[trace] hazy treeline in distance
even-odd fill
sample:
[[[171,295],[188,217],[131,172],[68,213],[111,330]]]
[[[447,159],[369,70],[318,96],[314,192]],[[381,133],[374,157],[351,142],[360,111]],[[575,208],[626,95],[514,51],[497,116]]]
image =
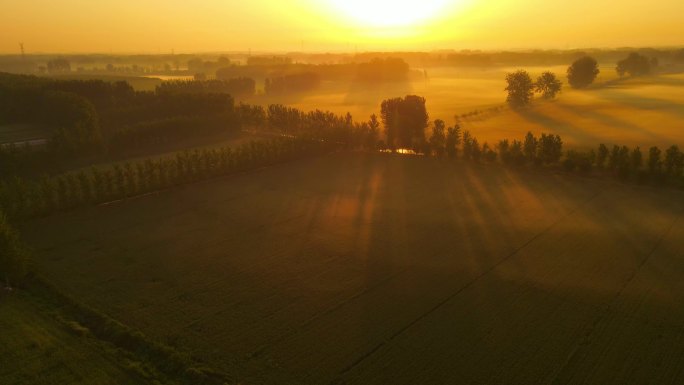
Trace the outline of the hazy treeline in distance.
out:
[[[614,62],[635,51],[646,56],[655,57],[662,62],[684,62],[684,49],[621,48],[617,49],[534,50],[528,51],[509,51],[447,50],[428,52],[374,52],[352,53],[310,53],[292,52],[281,54],[259,53],[171,54],[156,54],[127,55],[103,54],[58,55],[52,54],[0,55],[0,71],[19,73],[49,73],[48,68],[49,63],[61,60],[66,62],[54,69],[54,73],[87,73],[141,75],[183,75],[192,76],[198,73],[214,76],[219,69],[235,66],[256,67],[285,67],[300,64],[320,64],[331,65],[354,64],[368,62],[380,58],[400,58],[413,67],[427,68],[432,67],[473,67],[565,64],[585,55],[591,55],[601,62]]]

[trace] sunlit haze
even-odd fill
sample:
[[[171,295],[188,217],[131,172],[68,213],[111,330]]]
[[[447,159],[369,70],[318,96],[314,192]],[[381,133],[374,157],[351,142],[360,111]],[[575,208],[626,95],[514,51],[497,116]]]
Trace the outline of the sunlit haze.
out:
[[[307,51],[378,50],[386,49],[419,50],[475,48],[482,49],[606,47],[680,45],[682,41],[680,18],[684,11],[684,2],[677,0],[650,2],[637,1],[581,0],[571,2],[553,2],[538,0],[432,0],[428,1],[348,0],[263,0],[241,1],[213,0],[183,1],[77,0],[29,2],[22,0],[4,0],[0,17],[0,53],[18,53],[20,41],[25,44],[27,52],[150,52],[244,51],[248,50]]]

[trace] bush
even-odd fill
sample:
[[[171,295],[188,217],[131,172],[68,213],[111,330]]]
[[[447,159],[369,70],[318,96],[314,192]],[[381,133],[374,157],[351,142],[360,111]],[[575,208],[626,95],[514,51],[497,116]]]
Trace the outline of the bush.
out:
[[[29,257],[30,253],[26,246],[20,240],[18,234],[10,225],[5,214],[0,211],[0,277],[5,285],[18,284],[22,282],[28,271]]]

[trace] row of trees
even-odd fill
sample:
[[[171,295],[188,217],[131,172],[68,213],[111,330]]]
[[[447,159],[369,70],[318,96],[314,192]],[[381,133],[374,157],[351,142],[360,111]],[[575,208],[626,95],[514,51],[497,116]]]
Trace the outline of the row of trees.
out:
[[[480,144],[477,138],[467,130],[462,132],[459,125],[447,128],[442,120],[435,120],[432,129],[432,133],[423,154],[429,156],[455,158],[461,157],[465,160],[494,162],[498,158],[505,164],[522,165],[526,163],[538,165],[550,165],[557,164],[562,156],[562,141],[559,136],[542,133],[540,137],[536,137],[532,133],[528,133],[522,141],[516,140],[510,142],[506,139],[499,142],[497,146],[490,146],[487,142]]]
[[[408,80],[410,65],[400,58],[375,58],[368,62],[358,64],[356,80],[359,81],[373,83],[403,81]]]
[[[224,80],[187,80],[165,81],[156,87],[156,94],[190,94],[213,93],[223,93],[228,94],[234,97],[249,97],[254,95],[256,91],[256,83],[254,79],[243,77]]]
[[[534,92],[538,92],[546,99],[553,99],[561,90],[562,84],[555,74],[545,71],[534,83],[527,71],[520,70],[506,75],[507,86],[505,90],[508,91],[507,102],[514,107],[525,106],[531,102]],[[594,82],[600,72],[597,60],[589,56],[583,56],[572,63],[567,70],[567,77],[570,87],[578,89],[585,88]],[[617,63],[616,70],[621,78],[625,75],[636,76],[648,74],[659,64],[656,58],[651,59],[634,51],[626,58]]]
[[[0,209],[13,219],[21,219],[44,215],[84,205],[101,203],[168,188],[177,185],[211,178],[305,156],[320,154],[339,146],[333,142],[301,136],[296,138],[284,137],[272,140],[254,141],[235,148],[201,149],[176,153],[175,156],[116,164],[110,168],[94,168],[74,173],[68,173],[52,177],[43,177],[34,181],[16,178],[0,183]]]
[[[562,90],[562,84],[552,72],[546,71],[539,76],[536,82],[534,82],[528,72],[524,70],[520,70],[506,75],[507,87],[504,89],[508,92],[507,101],[512,107],[521,107],[529,104],[532,100],[534,92],[540,93],[544,99],[553,99]]]
[[[626,75],[633,76],[639,76],[649,74],[652,70],[658,66],[658,61],[656,57],[649,58],[636,52],[633,52],[626,58],[617,62],[616,71],[621,78]]]
[[[110,139],[108,149],[111,153],[118,154],[147,149],[153,149],[162,144],[214,133],[239,133],[240,125],[238,115],[231,113],[222,114],[211,114],[203,116],[183,116],[157,120],[147,121],[128,126],[116,131]]]
[[[600,144],[597,151],[590,151],[583,156],[588,159],[590,164],[594,165],[600,169],[609,171],[621,178],[635,177],[642,180],[645,175],[649,175],[653,179],[657,181],[672,181],[676,182],[683,176],[684,170],[684,155],[676,145],[671,146],[663,152],[660,148],[656,146],[649,148],[648,152],[645,156],[638,146],[631,149],[626,146],[622,146],[614,145],[610,148],[604,144]]]
[[[272,95],[294,93],[311,91],[319,87],[321,80],[320,76],[314,72],[303,72],[294,74],[272,77],[265,80],[264,90],[266,94]]]
[[[596,150],[585,151],[569,150],[563,153],[563,143],[560,136],[543,133],[538,137],[530,132],[521,140],[502,140],[492,147],[486,143],[480,145],[477,139],[468,130],[462,133],[458,125],[445,129],[444,121],[436,120],[433,124],[432,133],[423,153],[430,156],[456,158],[462,153],[461,157],[466,160],[491,162],[499,159],[502,164],[518,166],[525,165],[537,165],[562,166],[565,170],[586,173],[595,170],[623,179],[632,179],[642,183],[648,180],[658,183],[684,184],[684,153],[675,144],[663,151],[657,146],[651,147],[645,155],[638,146],[633,148],[615,145],[611,147],[601,143]]]

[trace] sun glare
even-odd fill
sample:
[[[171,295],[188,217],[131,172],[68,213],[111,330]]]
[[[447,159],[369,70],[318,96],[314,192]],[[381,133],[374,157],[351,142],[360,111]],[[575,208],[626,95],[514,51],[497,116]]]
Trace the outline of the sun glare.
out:
[[[441,11],[445,9],[448,4],[454,2],[447,0],[424,0],[420,1],[394,0],[329,0],[335,8],[346,16],[365,26],[378,27],[394,27],[415,25],[437,17]]]

